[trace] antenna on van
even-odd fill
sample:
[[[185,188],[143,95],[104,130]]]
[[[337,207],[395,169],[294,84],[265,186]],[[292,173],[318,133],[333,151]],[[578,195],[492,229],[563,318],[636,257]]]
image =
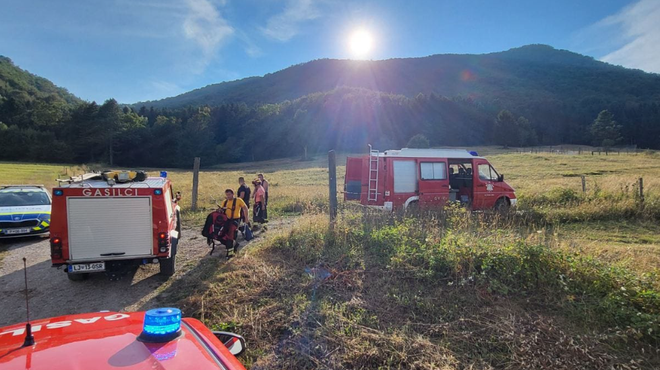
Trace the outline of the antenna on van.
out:
[[[32,346],[35,343],[31,328],[29,310],[29,298],[27,278],[27,272],[26,259],[27,258],[23,257],[24,267],[25,292],[26,306],[27,315],[26,332],[24,342],[22,347]]]

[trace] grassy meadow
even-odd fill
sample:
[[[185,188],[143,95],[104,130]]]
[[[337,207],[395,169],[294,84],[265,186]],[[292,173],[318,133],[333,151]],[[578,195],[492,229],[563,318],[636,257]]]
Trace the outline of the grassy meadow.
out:
[[[525,226],[557,234],[561,245],[590,252],[610,262],[621,262],[636,270],[649,271],[660,267],[660,239],[656,236],[660,230],[656,223],[660,218],[660,155],[651,153],[592,155],[587,150],[580,155],[574,154],[530,153],[521,154],[492,147],[475,148],[488,158],[494,166],[516,190],[519,200],[519,211],[525,215]],[[238,189],[237,178],[242,175],[248,183],[259,173],[264,173],[271,185],[269,214],[270,218],[324,210],[327,206],[327,159],[322,156],[309,161],[283,159],[261,162],[224,165],[206,169],[202,161],[197,212],[190,212],[192,181],[192,172],[178,169],[167,169],[176,189],[183,193],[184,222],[192,226],[202,223],[206,213],[214,207],[215,201],[222,201],[225,188]],[[0,162],[0,183],[37,183],[51,187],[56,185],[55,180],[58,176],[82,173],[88,167]],[[338,155],[338,189],[341,190],[346,155]],[[644,178],[645,201],[643,207],[638,198],[637,179]],[[587,192],[582,194],[580,175],[585,175]],[[156,175],[160,169],[146,169]],[[89,168],[104,168],[91,164]]]
[[[518,210],[509,214],[472,213],[457,207],[420,218],[377,212],[362,212],[344,205],[334,228],[328,226],[326,158],[311,161],[281,160],[203,168],[200,177],[199,212],[190,211],[191,171],[168,170],[177,190],[182,191],[185,224],[195,227],[228,187],[236,189],[239,175],[251,179],[263,172],[271,184],[271,218],[300,215],[293,227],[274,228],[226,264],[217,259],[202,259],[198,267],[168,288],[166,303],[176,305],[214,329],[236,331],[245,336],[250,346],[243,360],[248,368],[460,369],[572,369],[583,368],[660,369],[660,225],[660,156],[653,153],[594,155],[586,154],[518,153],[492,148],[478,148],[515,189],[520,200]],[[53,174],[62,173],[63,166],[0,163],[0,182],[37,182],[53,186]],[[636,185],[638,177],[644,178],[645,200],[641,202]],[[587,191],[581,189],[581,176],[586,175]],[[339,184],[343,183],[343,166],[338,168]]]

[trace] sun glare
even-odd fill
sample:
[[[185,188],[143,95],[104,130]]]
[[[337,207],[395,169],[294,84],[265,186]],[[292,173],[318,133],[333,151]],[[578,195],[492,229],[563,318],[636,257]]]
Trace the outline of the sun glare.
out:
[[[362,29],[354,31],[350,37],[349,44],[351,52],[354,58],[360,59],[364,59],[368,57],[371,50],[373,46],[373,40],[372,35],[367,31]]]

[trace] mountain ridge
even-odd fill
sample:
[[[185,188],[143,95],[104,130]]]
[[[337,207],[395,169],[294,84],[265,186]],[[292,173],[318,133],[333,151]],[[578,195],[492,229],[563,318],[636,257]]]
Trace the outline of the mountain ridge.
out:
[[[499,52],[479,54],[436,54],[423,57],[395,58],[373,61],[357,61],[345,59],[319,59],[291,66],[273,73],[210,85],[175,96],[159,100],[134,103],[132,107],[178,108],[186,106],[217,105],[225,103],[270,104],[296,99],[311,93],[326,92],[342,86],[355,87],[412,97],[419,93],[449,96],[467,96],[480,99],[488,99],[509,82],[543,92],[545,82],[538,70],[531,76],[519,75],[517,68],[549,67],[553,72],[574,75],[583,72],[590,74],[626,74],[637,79],[651,79],[660,83],[659,75],[612,65],[587,56],[541,44],[532,44]],[[591,94],[600,94],[601,90],[608,91],[607,86],[599,86],[582,93]],[[608,96],[615,98],[621,93],[613,91]],[[660,95],[660,89],[656,89],[653,94]]]

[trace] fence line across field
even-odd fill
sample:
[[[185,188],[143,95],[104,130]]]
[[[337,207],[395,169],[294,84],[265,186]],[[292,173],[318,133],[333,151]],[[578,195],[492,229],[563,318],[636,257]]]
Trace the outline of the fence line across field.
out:
[[[584,154],[597,155],[606,155],[613,154],[620,155],[621,153],[628,154],[635,154],[642,153],[645,149],[640,149],[634,146],[619,148],[588,147],[576,147],[567,148],[563,146],[543,146],[541,147],[517,148],[514,151],[519,154],[538,154],[545,153],[556,154],[579,155]]]

